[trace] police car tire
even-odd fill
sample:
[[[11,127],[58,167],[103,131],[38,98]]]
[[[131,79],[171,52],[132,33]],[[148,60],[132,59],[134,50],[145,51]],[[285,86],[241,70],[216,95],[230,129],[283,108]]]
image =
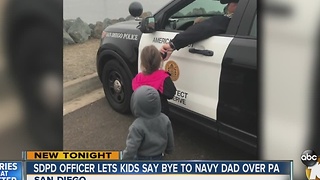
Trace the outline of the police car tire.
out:
[[[130,100],[132,92],[131,80],[128,74],[117,60],[113,59],[113,60],[108,61],[105,65],[103,69],[102,79],[103,87],[106,99],[107,99],[111,107],[116,111],[120,113],[129,113],[130,111]],[[117,95],[111,85],[115,82],[116,79],[121,85],[121,91],[122,92],[118,93],[122,95]]]

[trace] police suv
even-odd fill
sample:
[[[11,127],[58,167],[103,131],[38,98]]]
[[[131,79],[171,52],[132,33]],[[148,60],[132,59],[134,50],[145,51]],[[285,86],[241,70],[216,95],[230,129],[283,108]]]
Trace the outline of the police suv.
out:
[[[169,71],[177,89],[175,97],[170,102],[171,118],[198,125],[202,130],[237,147],[253,154],[257,155],[258,119],[258,85],[257,62],[257,0],[240,0],[225,34],[214,36],[173,52],[169,59],[163,63],[163,69]],[[130,112],[130,100],[132,92],[131,81],[136,74],[140,71],[139,66],[140,62],[139,53],[144,46],[152,44],[159,48],[165,43],[169,42],[175,35],[193,25],[194,21],[197,17],[209,17],[223,14],[226,5],[217,0],[173,0],[161,9],[151,17],[118,23],[107,27],[103,33],[101,44],[97,53],[97,71],[103,86],[106,98],[113,109],[121,113]],[[142,12],[142,5],[136,2],[130,5],[129,10],[132,16],[139,17]]]

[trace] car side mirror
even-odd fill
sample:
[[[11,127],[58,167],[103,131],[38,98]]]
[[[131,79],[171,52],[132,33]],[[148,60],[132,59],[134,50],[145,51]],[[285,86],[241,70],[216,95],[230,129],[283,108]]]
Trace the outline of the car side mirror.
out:
[[[140,31],[143,33],[151,33],[155,31],[156,30],[155,26],[156,28],[155,23],[155,18],[153,17],[145,17],[147,18],[143,18],[141,22]]]

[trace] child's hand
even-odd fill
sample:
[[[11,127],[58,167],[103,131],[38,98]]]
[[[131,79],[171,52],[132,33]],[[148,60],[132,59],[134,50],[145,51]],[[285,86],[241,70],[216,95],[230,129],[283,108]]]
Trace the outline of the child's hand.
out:
[[[164,44],[160,49],[160,53],[163,54],[165,54],[166,53],[165,59],[164,57],[163,59],[164,61],[168,60],[171,55],[173,50],[170,46],[169,44]]]

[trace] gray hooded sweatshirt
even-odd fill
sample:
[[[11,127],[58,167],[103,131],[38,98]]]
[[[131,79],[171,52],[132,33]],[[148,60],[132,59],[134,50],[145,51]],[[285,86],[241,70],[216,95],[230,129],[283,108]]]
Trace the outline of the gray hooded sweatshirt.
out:
[[[174,140],[172,127],[171,122],[167,116],[161,112],[161,102],[159,94],[153,87],[144,85],[135,90],[131,98],[131,110],[134,116],[137,117],[129,128],[129,132],[127,138],[126,144],[126,148],[123,152],[123,160],[132,160],[136,156],[156,156],[164,153],[171,154],[174,148]]]

